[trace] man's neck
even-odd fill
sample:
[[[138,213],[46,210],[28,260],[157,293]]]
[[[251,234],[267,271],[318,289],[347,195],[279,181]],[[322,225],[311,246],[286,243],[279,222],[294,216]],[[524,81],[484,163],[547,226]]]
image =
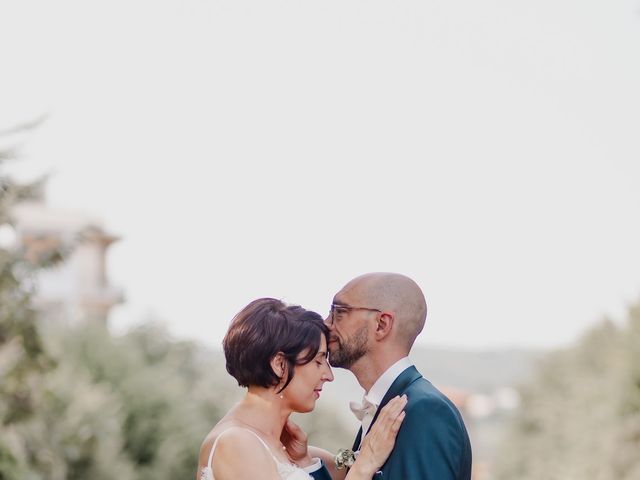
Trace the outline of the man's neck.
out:
[[[394,364],[399,360],[407,356],[407,352],[394,352],[385,355],[371,356],[366,355],[353,364],[350,369],[365,392],[369,392],[371,388],[380,377]]]

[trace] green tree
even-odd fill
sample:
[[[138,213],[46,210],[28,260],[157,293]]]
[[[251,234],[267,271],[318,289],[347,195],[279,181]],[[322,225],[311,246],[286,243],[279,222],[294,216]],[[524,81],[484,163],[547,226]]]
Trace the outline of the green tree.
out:
[[[630,480],[640,478],[640,304],[629,308],[628,321],[620,327],[607,319],[590,331],[573,347],[551,354],[540,364],[536,380],[521,389],[522,403],[508,436],[496,462],[497,479],[555,479]]]
[[[5,471],[16,466],[15,457],[23,475],[5,478],[68,480],[94,479],[103,480],[164,480],[195,477],[200,442],[233,400],[231,392],[237,390],[226,373],[222,374],[220,366],[210,364],[211,354],[195,344],[171,340],[164,330],[148,323],[122,336],[114,337],[103,324],[88,322],[83,325],[70,328],[52,324],[43,329],[47,349],[57,360],[57,367],[44,376],[41,400],[32,416],[14,425],[14,461],[6,462]]]
[[[33,293],[33,280],[37,271],[59,259],[59,251],[50,251],[44,256],[27,260],[24,252],[19,249],[8,246],[0,246],[0,427],[0,456],[0,480],[19,478],[21,470],[11,445],[15,442],[10,433],[13,426],[32,415],[42,390],[42,374],[53,367],[52,359],[46,352],[37,329],[37,315],[31,304],[31,297]],[[15,158],[15,151],[10,148],[0,150],[0,228],[5,234],[14,231],[11,210],[15,203],[41,195],[43,181],[28,184],[20,184],[4,173],[5,163]],[[30,126],[25,126],[8,132],[9,134]]]
[[[97,443],[100,438],[109,437],[120,452],[119,461],[125,460],[131,467],[131,477],[124,477],[120,474],[91,478],[134,478],[140,480],[168,480],[178,478],[193,478],[196,472],[197,460],[200,445],[207,432],[229,406],[233,398],[228,394],[233,388],[228,376],[217,367],[208,363],[208,353],[194,343],[172,340],[163,328],[147,323],[123,336],[114,337],[103,324],[87,322],[84,326],[66,329],[53,326],[47,329],[48,346],[55,354],[67,383],[84,379],[94,394],[103,399],[117,428],[95,422],[84,422],[84,428]],[[98,450],[86,452],[86,464],[98,455]],[[74,398],[80,399],[89,394],[79,392]],[[86,474],[66,478],[90,478]],[[59,449],[56,455],[61,456],[66,449]]]

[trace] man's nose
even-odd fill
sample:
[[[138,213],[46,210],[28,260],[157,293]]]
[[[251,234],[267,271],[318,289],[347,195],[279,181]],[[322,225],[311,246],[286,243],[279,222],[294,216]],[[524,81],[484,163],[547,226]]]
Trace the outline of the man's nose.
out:
[[[331,313],[329,313],[329,314],[324,320],[324,324],[330,329],[332,328],[333,324]]]

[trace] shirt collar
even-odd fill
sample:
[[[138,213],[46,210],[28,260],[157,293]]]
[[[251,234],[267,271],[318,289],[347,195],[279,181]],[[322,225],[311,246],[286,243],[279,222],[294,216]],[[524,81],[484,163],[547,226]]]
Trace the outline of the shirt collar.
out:
[[[388,390],[399,375],[413,364],[408,357],[403,357],[387,369],[378,379],[371,388],[365,395],[365,399],[377,406],[379,406]]]

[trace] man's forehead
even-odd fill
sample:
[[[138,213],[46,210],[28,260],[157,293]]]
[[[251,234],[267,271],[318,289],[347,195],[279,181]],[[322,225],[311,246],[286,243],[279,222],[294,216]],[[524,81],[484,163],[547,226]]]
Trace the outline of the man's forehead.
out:
[[[358,289],[359,283],[351,282],[344,287],[338,292],[334,295],[333,300],[333,304],[343,305],[347,305],[351,304],[355,301],[359,300],[361,296],[359,287]]]
[[[345,299],[345,295],[343,291],[343,289],[335,294],[332,300],[332,303],[338,305],[344,305],[348,303]]]

